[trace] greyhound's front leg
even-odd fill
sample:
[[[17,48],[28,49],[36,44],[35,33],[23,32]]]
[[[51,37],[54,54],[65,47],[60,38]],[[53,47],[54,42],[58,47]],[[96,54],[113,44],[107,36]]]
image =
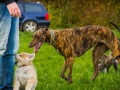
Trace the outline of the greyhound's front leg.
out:
[[[72,71],[74,60],[73,56],[72,58],[71,56],[68,60],[68,76],[67,80],[68,84],[72,83]]]
[[[67,76],[66,78],[64,74],[68,66],[67,60],[65,60],[63,66],[60,76],[67,81]]]
[[[64,79],[69,83],[72,83],[72,70],[74,59],[73,57],[68,57],[70,58],[66,58],[61,72],[60,76]],[[66,76],[64,75],[67,68],[68,68],[68,77],[64,77]]]

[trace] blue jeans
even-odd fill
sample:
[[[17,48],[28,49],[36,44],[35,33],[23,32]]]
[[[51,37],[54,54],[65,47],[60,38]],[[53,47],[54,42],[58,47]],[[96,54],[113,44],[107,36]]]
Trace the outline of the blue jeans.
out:
[[[11,16],[10,15],[8,10],[5,4],[0,4],[0,90],[13,90],[12,84],[13,84],[14,67],[15,61],[15,56],[18,50],[19,46],[19,18],[15,18]]]

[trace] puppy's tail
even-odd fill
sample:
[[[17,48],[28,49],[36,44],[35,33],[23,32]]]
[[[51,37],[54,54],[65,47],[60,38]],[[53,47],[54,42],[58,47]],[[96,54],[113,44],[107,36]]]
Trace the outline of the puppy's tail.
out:
[[[111,22],[108,22],[113,25],[118,29],[119,33],[120,33],[120,28],[115,24]]]

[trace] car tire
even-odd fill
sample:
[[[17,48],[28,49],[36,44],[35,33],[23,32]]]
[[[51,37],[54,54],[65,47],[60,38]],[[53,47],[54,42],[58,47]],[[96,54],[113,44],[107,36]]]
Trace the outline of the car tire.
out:
[[[30,32],[34,32],[36,29],[37,31],[38,25],[35,21],[29,20],[30,21],[26,21],[23,25],[23,31]]]

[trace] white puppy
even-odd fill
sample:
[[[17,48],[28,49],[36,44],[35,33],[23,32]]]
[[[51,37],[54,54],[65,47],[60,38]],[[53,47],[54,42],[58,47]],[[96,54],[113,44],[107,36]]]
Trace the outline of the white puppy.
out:
[[[35,88],[37,84],[37,74],[35,69],[32,63],[33,60],[35,56],[35,54],[31,54],[24,52],[21,53],[16,55],[17,63],[16,63],[18,67],[17,68],[15,73],[14,88],[13,90],[35,90]]]

